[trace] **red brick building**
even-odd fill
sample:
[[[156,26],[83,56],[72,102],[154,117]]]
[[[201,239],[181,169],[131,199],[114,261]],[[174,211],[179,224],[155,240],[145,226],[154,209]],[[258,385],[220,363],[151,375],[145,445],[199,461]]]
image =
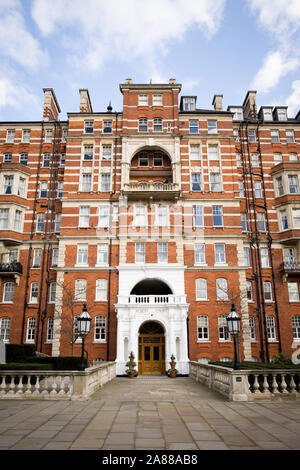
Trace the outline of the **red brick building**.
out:
[[[76,319],[85,303],[92,318],[91,331],[85,340],[89,360],[100,358],[117,361],[117,372],[123,375],[130,350],[134,352],[141,373],[165,373],[172,352],[176,357],[178,371],[183,374],[188,373],[188,360],[212,361],[233,359],[233,344],[226,325],[226,318],[233,302],[241,318],[242,329],[239,340],[240,359],[268,361],[282,352],[290,355],[300,342],[300,308],[299,287],[300,259],[300,195],[299,191],[300,113],[294,119],[288,118],[286,106],[263,106],[257,110],[255,90],[248,92],[243,103],[223,110],[222,95],[214,95],[211,109],[198,109],[195,96],[179,96],[182,87],[173,78],[166,84],[135,84],[129,79],[119,86],[123,97],[123,110],[115,113],[109,105],[105,112],[93,112],[88,90],[80,90],[79,113],[68,113],[68,121],[59,121],[60,108],[53,89],[44,89],[43,119],[37,122],[0,122],[0,302],[0,338],[9,343],[35,343],[38,350],[51,355],[81,355],[80,338],[76,338]]]

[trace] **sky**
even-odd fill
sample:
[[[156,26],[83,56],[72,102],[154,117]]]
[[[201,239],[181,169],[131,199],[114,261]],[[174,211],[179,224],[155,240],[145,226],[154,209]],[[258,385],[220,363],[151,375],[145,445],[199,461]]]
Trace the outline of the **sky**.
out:
[[[66,120],[68,112],[79,112],[79,88],[88,88],[94,112],[106,111],[110,100],[114,111],[122,111],[122,95],[118,86],[129,77],[136,83],[168,83],[170,78],[175,78],[182,86],[181,95],[197,95],[197,108],[212,109],[213,94],[223,94],[223,107],[242,104],[248,90],[257,90],[257,105],[287,105],[289,117],[294,117],[300,108],[300,0],[187,0],[0,0],[0,121],[42,120],[43,88],[53,88],[61,109],[60,120]]]

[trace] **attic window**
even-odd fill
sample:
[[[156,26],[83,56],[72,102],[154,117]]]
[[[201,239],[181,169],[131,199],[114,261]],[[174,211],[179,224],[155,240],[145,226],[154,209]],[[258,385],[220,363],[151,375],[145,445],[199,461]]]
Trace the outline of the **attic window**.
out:
[[[191,97],[187,98],[183,98],[183,110],[186,111],[195,111],[195,98]]]

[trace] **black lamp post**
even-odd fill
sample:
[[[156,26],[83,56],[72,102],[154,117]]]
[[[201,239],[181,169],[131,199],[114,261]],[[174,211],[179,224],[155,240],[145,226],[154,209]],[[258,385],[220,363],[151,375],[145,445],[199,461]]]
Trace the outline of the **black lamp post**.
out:
[[[87,309],[86,304],[84,304],[82,313],[77,318],[77,325],[78,335],[81,336],[82,340],[81,364],[80,370],[84,370],[85,369],[84,358],[84,348],[85,338],[90,331],[91,325],[91,317],[87,311]]]
[[[239,316],[235,310],[235,307],[233,303],[232,305],[230,314],[226,317],[228,329],[229,333],[233,336],[234,346],[234,369],[237,370],[239,369],[237,354],[237,338],[240,332],[240,322],[241,320]]]

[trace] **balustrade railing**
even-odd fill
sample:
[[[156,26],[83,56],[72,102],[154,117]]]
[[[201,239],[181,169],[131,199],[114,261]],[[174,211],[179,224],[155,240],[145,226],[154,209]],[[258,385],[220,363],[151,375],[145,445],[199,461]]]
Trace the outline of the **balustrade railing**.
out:
[[[0,274],[7,273],[15,273],[22,274],[22,267],[21,263],[14,261],[15,262],[4,263],[0,263]]]
[[[186,302],[185,295],[183,296],[175,296],[171,294],[166,294],[168,295],[130,295],[128,298],[128,303],[131,304],[146,304],[150,305],[157,304],[173,304],[184,303]]]
[[[127,191],[176,191],[180,188],[179,187],[177,183],[160,183],[162,184],[156,183],[141,183],[139,184],[125,184],[124,186],[124,190]]]

